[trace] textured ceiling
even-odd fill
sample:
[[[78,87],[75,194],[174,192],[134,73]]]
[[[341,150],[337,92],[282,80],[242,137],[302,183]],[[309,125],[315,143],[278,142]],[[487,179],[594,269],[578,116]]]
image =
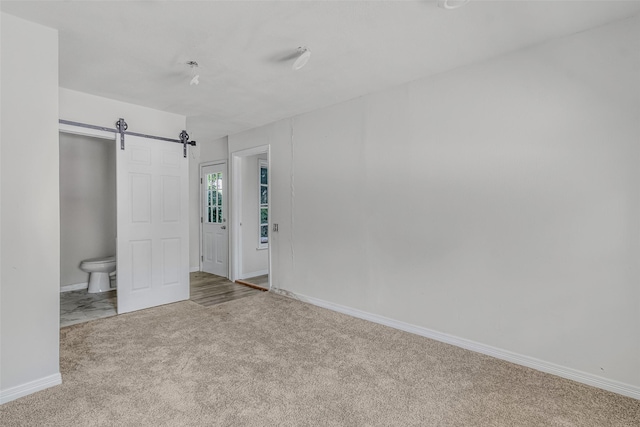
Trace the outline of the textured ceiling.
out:
[[[60,30],[60,86],[187,116],[190,134],[197,140],[219,137],[319,108],[422,77],[435,74],[549,40],[578,32],[640,13],[640,1],[488,1],[472,0],[466,7],[452,11],[438,8],[435,1],[84,1],[2,1],[2,11]],[[308,46],[313,52],[306,68],[293,72],[291,56],[298,46]],[[190,86],[189,59],[199,62],[200,85]]]

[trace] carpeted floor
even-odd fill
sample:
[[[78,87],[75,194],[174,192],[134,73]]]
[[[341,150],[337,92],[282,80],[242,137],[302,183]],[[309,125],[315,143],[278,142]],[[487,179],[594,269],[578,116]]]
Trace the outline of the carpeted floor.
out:
[[[306,426],[548,426],[640,426],[640,402],[455,347],[267,293],[206,308],[188,301],[67,327],[61,330],[61,368],[64,384],[0,406],[0,426],[264,426],[273,425]]]

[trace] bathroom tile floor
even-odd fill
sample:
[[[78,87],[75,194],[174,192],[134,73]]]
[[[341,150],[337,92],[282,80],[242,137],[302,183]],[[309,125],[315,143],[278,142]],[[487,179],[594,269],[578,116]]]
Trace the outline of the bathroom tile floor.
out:
[[[85,290],[64,292],[60,294],[60,327],[63,327],[96,319],[113,316],[117,314],[117,294],[115,290],[105,292],[96,294],[90,294]]]

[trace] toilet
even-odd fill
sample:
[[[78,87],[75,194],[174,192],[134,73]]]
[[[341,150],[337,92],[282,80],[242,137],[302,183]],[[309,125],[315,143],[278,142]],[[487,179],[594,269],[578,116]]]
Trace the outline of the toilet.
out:
[[[88,259],[81,262],[80,269],[90,274],[89,278],[88,293],[98,293],[108,291],[112,289],[110,285],[110,273],[114,273],[116,269],[116,260],[114,255],[107,257]]]

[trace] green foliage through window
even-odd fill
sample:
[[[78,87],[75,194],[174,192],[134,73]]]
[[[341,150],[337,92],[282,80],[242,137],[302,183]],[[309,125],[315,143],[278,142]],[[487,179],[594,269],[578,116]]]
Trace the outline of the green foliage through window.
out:
[[[268,191],[268,171],[267,160],[258,159],[259,171],[259,233],[260,231],[259,240],[259,247],[263,248],[267,246],[269,239],[268,212],[269,208]]]
[[[206,219],[208,223],[223,223],[223,206],[222,202],[223,198],[222,191],[222,183],[223,175],[221,171],[220,173],[207,174],[206,179],[207,201],[207,217]]]

